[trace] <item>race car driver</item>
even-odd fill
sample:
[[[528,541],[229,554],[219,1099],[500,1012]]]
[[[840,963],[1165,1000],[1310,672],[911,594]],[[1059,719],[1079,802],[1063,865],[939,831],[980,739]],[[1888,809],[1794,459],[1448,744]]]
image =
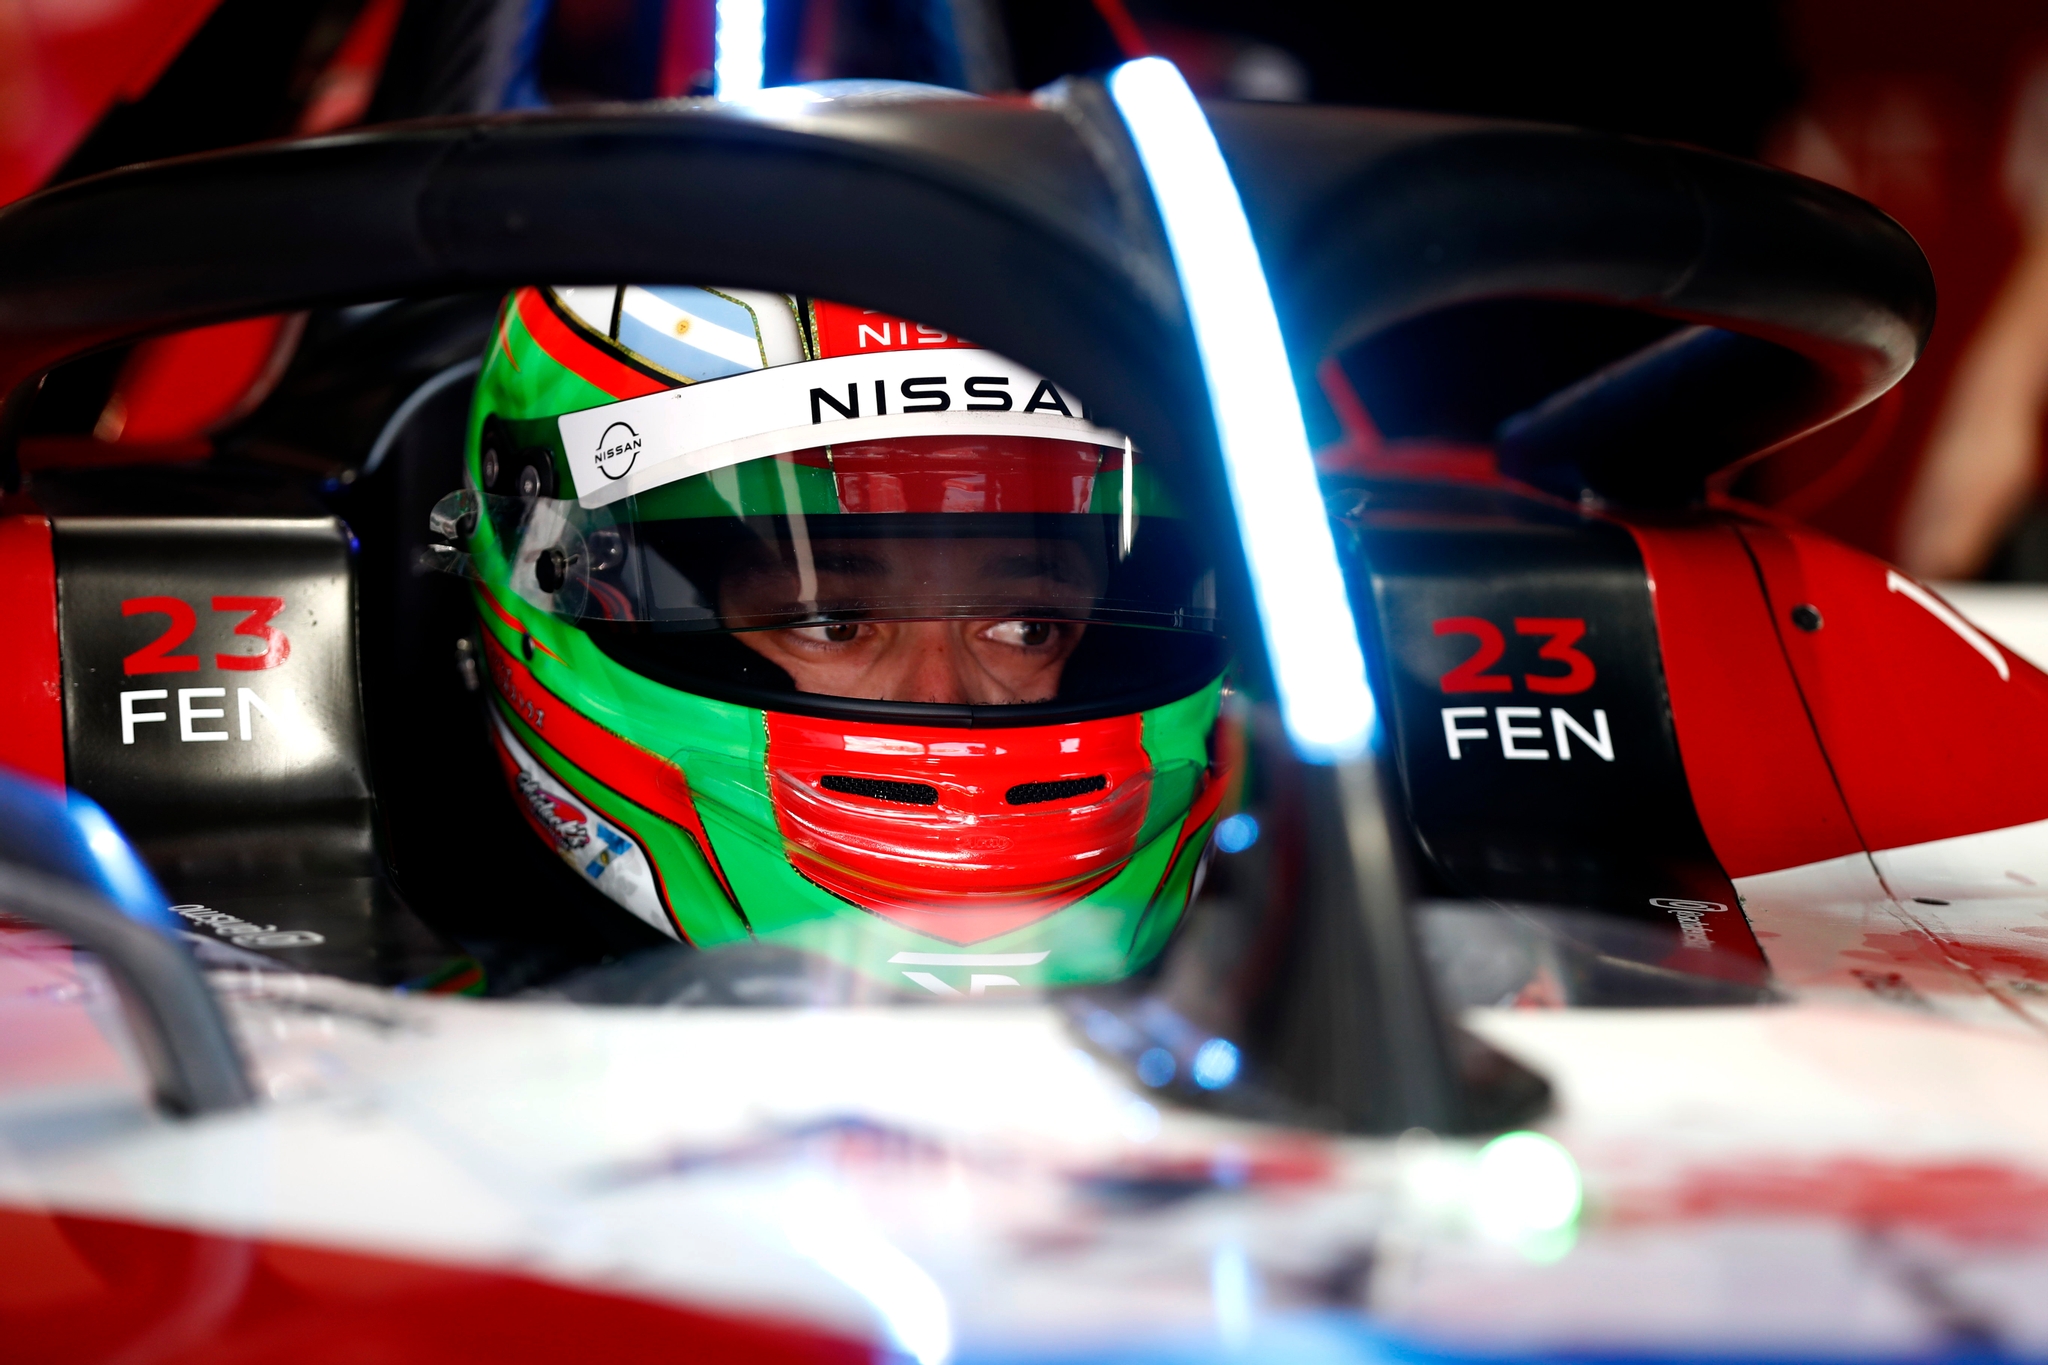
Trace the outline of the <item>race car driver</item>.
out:
[[[472,577],[499,761],[530,825],[597,892],[672,937],[705,950],[755,940],[802,949],[903,988],[958,995],[1119,978],[1154,958],[1186,909],[1228,781],[1213,758],[1228,652],[1216,633],[1213,576],[1139,452],[1091,419],[1079,395],[939,329],[822,300],[693,286],[521,288],[506,301],[482,369],[469,426],[468,485],[436,509],[451,565]]]

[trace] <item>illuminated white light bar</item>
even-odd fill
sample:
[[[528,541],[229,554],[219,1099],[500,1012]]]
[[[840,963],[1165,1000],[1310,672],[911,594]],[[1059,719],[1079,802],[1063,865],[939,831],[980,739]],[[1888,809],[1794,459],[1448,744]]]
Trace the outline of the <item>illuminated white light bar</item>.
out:
[[[747,101],[762,89],[764,78],[765,26],[765,0],[716,0],[714,83],[716,98],[730,101]]]
[[[1297,751],[1310,761],[1331,762],[1361,755],[1368,746],[1376,717],[1355,620],[1339,566],[1275,309],[1240,198],[1207,120],[1177,68],[1160,57],[1129,61],[1109,75],[1108,88],[1134,142],[1160,212],[1192,320],[1285,727]]]

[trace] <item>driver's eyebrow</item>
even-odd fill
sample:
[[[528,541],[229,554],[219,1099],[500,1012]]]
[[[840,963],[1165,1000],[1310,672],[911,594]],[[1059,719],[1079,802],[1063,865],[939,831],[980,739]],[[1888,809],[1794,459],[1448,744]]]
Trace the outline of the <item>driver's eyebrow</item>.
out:
[[[1078,580],[1056,556],[1032,553],[993,554],[981,563],[980,572],[984,577],[999,580],[1024,581],[1043,578],[1059,582],[1074,582]]]
[[[890,567],[886,560],[878,556],[860,551],[819,549],[814,554],[813,561],[817,572],[864,577],[882,577],[889,575]]]

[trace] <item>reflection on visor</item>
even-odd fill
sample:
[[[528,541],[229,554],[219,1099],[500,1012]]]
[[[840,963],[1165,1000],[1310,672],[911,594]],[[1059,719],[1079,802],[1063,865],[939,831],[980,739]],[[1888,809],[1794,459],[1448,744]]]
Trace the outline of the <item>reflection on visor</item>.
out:
[[[1190,650],[1164,636],[1215,630],[1214,577],[1177,517],[1140,512],[1167,506],[1163,494],[1143,490],[1128,449],[1019,438],[965,442],[922,439],[792,452],[709,473],[594,508],[574,500],[458,492],[434,510],[434,530],[454,544],[439,548],[439,567],[470,574],[589,631],[601,646],[636,668],[834,697],[976,706],[1040,703],[1073,696],[1074,670],[1098,672],[1115,659],[1133,682],[1155,671],[1137,659],[1149,650],[1179,669]],[[1115,639],[1129,627],[1148,627],[1151,645]],[[1214,646],[1193,666],[1214,677]],[[693,647],[685,637],[724,636]]]
[[[470,553],[481,577],[502,565],[510,590],[533,605],[573,621],[669,629],[757,630],[856,621],[967,619],[1105,622],[1198,630],[1214,626],[1213,580],[1175,518],[1140,511],[1160,498],[1146,495],[1128,450],[1022,438],[968,443],[911,440],[792,452],[699,476],[595,508],[574,500],[458,492],[435,510],[435,529]],[[444,551],[442,567],[471,568]]]
[[[436,551],[434,567],[487,579],[490,559],[508,560],[510,591],[544,611],[583,623],[682,629],[749,630],[860,621],[1011,617],[1211,630],[1215,617],[1213,578],[1173,523],[1150,525],[1141,545],[1121,555],[1119,518],[1113,514],[946,516],[915,514],[793,516],[620,523],[606,510],[548,498],[521,499],[463,492],[445,498],[434,514],[437,527],[487,527]]]

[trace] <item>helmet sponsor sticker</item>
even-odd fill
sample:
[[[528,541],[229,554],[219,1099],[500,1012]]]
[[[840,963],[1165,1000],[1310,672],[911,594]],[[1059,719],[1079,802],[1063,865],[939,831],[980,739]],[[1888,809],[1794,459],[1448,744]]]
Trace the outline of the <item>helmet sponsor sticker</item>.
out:
[[[639,918],[673,937],[677,936],[658,892],[647,854],[633,835],[609,822],[567,788],[525,748],[494,708],[490,717],[502,752],[509,761],[509,774],[526,814],[563,860],[592,885]]]
[[[615,336],[619,343],[671,373],[694,380],[711,380],[765,368],[770,364],[754,308],[733,295],[691,286],[626,286],[620,294]],[[784,302],[779,310],[786,318],[789,310]]]
[[[616,480],[626,477],[631,471],[643,445],[643,439],[628,422],[613,422],[605,431],[600,439],[596,460],[599,470],[607,479]]]
[[[896,351],[849,355],[761,370],[651,394],[561,416],[558,425],[581,505],[595,508],[672,482],[766,456],[834,443],[944,435],[1046,437],[1122,446],[1123,435],[1093,424],[1078,396],[986,349],[940,349],[928,352]]]
[[[860,309],[820,298],[809,301],[818,357],[830,357],[876,351],[942,349],[981,349],[974,343],[936,328],[875,310]]]

